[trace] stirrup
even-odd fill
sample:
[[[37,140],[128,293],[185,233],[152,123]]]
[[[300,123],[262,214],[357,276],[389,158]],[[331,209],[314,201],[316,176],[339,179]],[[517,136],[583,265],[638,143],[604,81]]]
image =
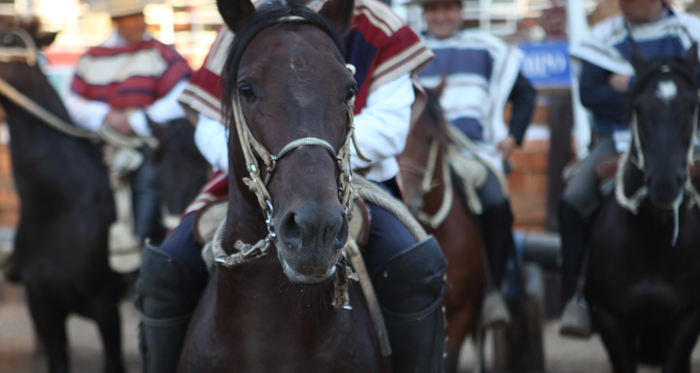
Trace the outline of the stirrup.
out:
[[[501,293],[496,291],[492,291],[487,293],[486,293],[482,304],[480,316],[480,324],[484,329],[500,327],[507,327],[511,321],[511,316],[505,301]]]
[[[563,336],[587,339],[591,337],[591,319],[588,305],[585,299],[575,297],[566,304],[560,320],[559,334]]]

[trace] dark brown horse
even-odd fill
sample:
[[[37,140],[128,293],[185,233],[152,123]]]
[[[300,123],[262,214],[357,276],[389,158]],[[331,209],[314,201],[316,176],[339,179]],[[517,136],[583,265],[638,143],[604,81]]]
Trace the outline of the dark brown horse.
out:
[[[230,180],[229,209],[222,247],[228,254],[235,253],[234,243],[238,240],[252,244],[266,237],[276,242],[270,254],[232,269],[216,266],[190,324],[179,367],[180,372],[389,372],[388,360],[382,358],[366,306],[356,284],[350,286],[351,312],[337,310],[331,304],[334,298],[333,276],[342,268],[337,266],[340,251],[348,237],[347,216],[339,199],[338,162],[324,146],[297,146],[277,163],[267,188],[270,196],[260,200],[248,189],[255,184],[258,167],[252,165],[247,142],[239,141],[251,135],[265,151],[256,146],[256,154],[280,154],[285,147],[304,137],[318,137],[335,150],[343,148],[348,132],[349,116],[356,84],[342,57],[339,36],[349,27],[353,12],[353,0],[328,0],[318,15],[302,5],[267,4],[256,10],[249,0],[219,0],[219,9],[229,28],[236,33],[225,71],[224,102],[231,103],[236,111],[229,140]],[[242,132],[246,125],[251,133]],[[269,218],[267,225],[264,207]]]
[[[115,207],[100,143],[91,139],[81,138],[56,130],[4,95],[0,95],[0,102],[5,110],[11,138],[10,146],[14,179],[21,203],[20,218],[12,259],[16,279],[26,286],[29,308],[35,328],[45,347],[50,373],[69,372],[68,345],[65,322],[69,314],[79,314],[97,322],[105,353],[105,372],[124,373],[121,345],[121,326],[118,305],[127,287],[124,277],[112,271],[108,263],[108,229],[115,219]],[[0,63],[0,78],[47,111],[61,120],[74,131],[79,130],[71,126],[71,119],[60,98],[30,54],[25,54],[34,45],[40,48],[51,44],[56,34],[39,34],[39,23],[31,23],[25,28],[0,31],[0,52],[4,57]],[[180,198],[191,198],[201,187],[206,177],[207,168],[194,157],[194,164],[201,164],[201,169],[189,169],[190,164],[164,154],[156,161],[163,170],[159,175],[161,181],[172,180],[173,167],[166,166],[174,161],[189,174],[189,181],[200,182],[197,186],[184,182],[191,189],[172,193]],[[158,134],[164,151],[194,148],[193,129],[182,129],[181,124],[175,124]],[[171,212],[190,201],[181,201],[168,207]]]
[[[700,212],[698,206],[690,207],[692,203],[697,203],[697,196],[688,180],[689,155],[695,136],[698,108],[698,87],[695,79],[698,56],[697,43],[687,53],[686,58],[669,58],[647,62],[638,49],[632,54],[637,80],[630,97],[630,109],[634,139],[620,169],[616,194],[605,199],[592,227],[585,293],[591,307],[594,327],[599,330],[615,373],[636,373],[638,363],[661,365],[665,373],[689,373],[691,353],[700,333],[700,249]],[[629,198],[644,187],[648,196],[639,203]]]
[[[484,276],[480,230],[474,217],[469,210],[455,178],[445,174],[447,143],[447,131],[438,98],[435,94],[428,90],[428,102],[425,110],[409,134],[405,151],[400,158],[402,184],[405,198],[412,214],[417,215],[420,210],[431,217],[441,213],[440,209],[449,209],[442,223],[436,227],[423,223],[424,228],[437,239],[448,262],[447,276],[450,286],[443,299],[446,309],[447,326],[446,333],[448,339],[445,346],[447,354],[445,365],[446,372],[456,372],[461,347],[466,335],[475,333],[481,302]],[[454,197],[449,199],[450,188]],[[453,184],[447,187],[446,182]],[[431,158],[431,150],[435,153]]]

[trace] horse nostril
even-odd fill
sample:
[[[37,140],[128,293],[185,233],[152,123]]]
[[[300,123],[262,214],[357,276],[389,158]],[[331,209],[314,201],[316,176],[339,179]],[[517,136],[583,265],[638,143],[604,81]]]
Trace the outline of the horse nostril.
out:
[[[280,238],[283,239],[290,249],[294,251],[299,249],[302,245],[302,232],[297,222],[297,215],[294,213],[288,213],[285,217],[281,225]]]

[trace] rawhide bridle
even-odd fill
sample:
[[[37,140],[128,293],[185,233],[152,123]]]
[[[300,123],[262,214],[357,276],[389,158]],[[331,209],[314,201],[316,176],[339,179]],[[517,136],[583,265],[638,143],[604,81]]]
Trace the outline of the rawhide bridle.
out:
[[[95,133],[83,130],[68,123],[42,107],[16,89],[4,79],[0,77],[0,93],[14,103],[51,127],[63,133],[74,137],[96,140],[100,138]],[[31,35],[25,30],[16,26],[10,30],[6,36],[15,35],[19,37],[25,45],[25,47],[0,47],[0,63],[22,62],[29,66],[36,66],[38,55],[38,49]]]
[[[274,213],[272,198],[267,187],[278,162],[295,149],[304,146],[319,146],[327,150],[336,161],[338,166],[338,187],[339,199],[348,215],[351,204],[355,198],[352,183],[353,174],[350,159],[351,155],[350,144],[354,144],[358,157],[369,162],[367,158],[362,155],[354,135],[354,98],[348,103],[347,114],[347,134],[343,146],[336,152],[332,145],[325,140],[313,137],[308,137],[295,140],[283,147],[279,154],[274,155],[258,142],[252,134],[242,109],[239,92],[235,89],[233,97],[233,117],[248,171],[248,177],[243,177],[243,181],[256,196],[260,207],[263,213],[268,233],[266,237],[253,245],[246,244],[239,240],[234,245],[239,252],[228,255],[223,248],[223,229],[226,224],[222,224],[216,232],[212,246],[215,262],[224,267],[231,268],[249,261],[266,255],[271,247],[275,245],[277,238],[272,221]],[[275,23],[309,21],[304,17],[295,15],[280,17]],[[267,174],[264,181],[261,177],[259,164],[253,149],[262,160],[266,167]],[[346,65],[353,75],[356,69],[351,65]]]
[[[407,159],[402,159],[400,165],[402,170],[422,178],[417,192],[412,201],[409,201],[409,206],[417,208],[415,215],[416,219],[436,230],[444,222],[450,211],[453,203],[454,193],[449,164],[446,155],[443,154],[441,168],[442,166],[442,182],[444,186],[444,190],[442,202],[437,211],[432,215],[425,212],[423,198],[435,187],[439,185],[433,181],[435,172],[437,167],[437,160],[440,147],[440,138],[436,135],[431,142],[426,166],[423,169]]]

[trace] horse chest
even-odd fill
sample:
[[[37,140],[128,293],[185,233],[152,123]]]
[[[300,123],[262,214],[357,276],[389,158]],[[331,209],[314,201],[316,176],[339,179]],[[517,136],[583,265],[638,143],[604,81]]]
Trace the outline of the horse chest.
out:
[[[673,247],[670,242],[670,234],[672,227],[663,219],[656,216],[645,215],[643,209],[636,217],[621,209],[616,205],[606,205],[601,211],[597,222],[593,227],[591,236],[587,292],[592,302],[601,304],[626,314],[675,314],[681,310],[700,304],[700,296],[695,289],[696,285],[700,280],[700,252],[696,247],[700,240],[698,210],[681,210],[678,243]]]
[[[181,361],[180,372],[228,372],[233,369],[237,372],[379,372],[380,361],[376,339],[362,296],[355,285],[351,289],[350,297],[355,308],[351,311],[337,311],[326,303],[332,298],[316,294],[305,296],[301,293],[304,287],[284,285],[269,279],[279,278],[277,274],[262,276],[250,273],[255,278],[267,277],[267,284],[263,283],[246,287],[244,282],[238,281],[232,286],[229,278],[223,281],[224,276],[210,283],[193,318]]]

